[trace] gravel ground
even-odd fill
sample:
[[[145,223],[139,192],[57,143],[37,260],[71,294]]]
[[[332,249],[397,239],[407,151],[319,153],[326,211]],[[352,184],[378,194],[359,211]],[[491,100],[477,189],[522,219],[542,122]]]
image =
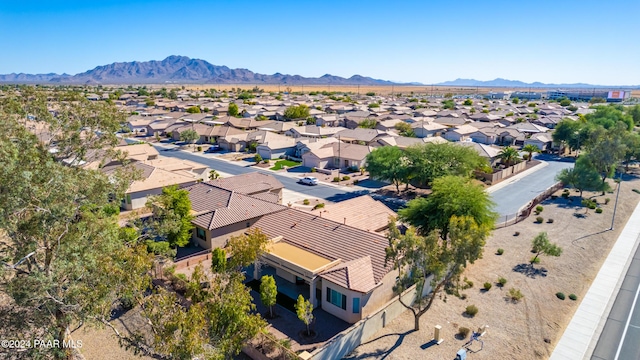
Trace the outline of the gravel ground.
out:
[[[474,330],[484,325],[490,326],[482,339],[485,347],[480,351],[480,343],[473,343],[468,359],[544,359],[548,358],[640,198],[631,188],[640,188],[640,179],[623,182],[619,200],[614,231],[609,231],[616,194],[584,193],[585,197],[597,199],[603,209],[603,214],[598,214],[591,210],[583,217],[585,210],[581,207],[577,192],[571,192],[571,201],[560,198],[543,202],[544,209],[541,215],[546,221],[541,224],[534,223],[535,215],[517,224],[497,230],[487,242],[483,258],[470,265],[463,276],[474,283],[473,287],[460,292],[467,297],[463,300],[452,295],[439,295],[432,307],[420,320],[421,330],[413,333],[413,316],[407,311],[381,330],[370,340],[356,349],[348,358],[357,359],[452,359],[465,342],[455,337],[458,327],[466,327]],[[551,241],[559,244],[565,252],[559,257],[541,256],[541,262],[532,268],[528,266],[531,256],[531,239],[541,231],[546,231]],[[427,346],[433,336],[433,327],[437,324],[442,325],[442,345]],[[504,298],[512,287],[520,290],[525,297],[518,303],[512,303]],[[476,305],[480,311],[474,318],[464,315],[466,305]],[[503,290],[495,284],[499,276],[508,279]],[[494,284],[488,292],[481,291],[484,281]],[[555,292],[563,292],[567,297],[564,301],[558,299]],[[572,292],[578,296],[577,301],[571,301],[568,297]],[[498,248],[504,248],[504,254],[500,256],[495,253]],[[611,198],[611,203],[603,205],[606,197]],[[554,223],[547,223],[548,218],[554,218]]]

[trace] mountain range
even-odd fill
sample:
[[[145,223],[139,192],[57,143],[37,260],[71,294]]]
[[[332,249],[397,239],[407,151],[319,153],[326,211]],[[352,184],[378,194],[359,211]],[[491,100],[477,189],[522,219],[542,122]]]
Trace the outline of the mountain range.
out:
[[[156,60],[141,62],[118,62],[94,68],[85,72],[73,75],[65,74],[16,74],[0,75],[0,82],[19,83],[48,83],[71,84],[152,84],[173,83],[182,84],[186,83],[257,84],[310,85],[314,84],[351,85],[391,85],[396,83],[357,75],[347,78],[327,74],[317,78],[277,73],[270,75],[255,73],[246,69],[232,69],[226,66],[213,65],[204,60],[172,55],[161,61]]]
[[[277,73],[270,75],[255,73],[247,69],[232,69],[226,66],[214,65],[204,60],[172,55],[161,61],[127,62],[118,62],[101,66],[75,75],[50,73],[44,74],[14,74],[0,75],[0,82],[9,83],[70,84],[161,84],[165,83],[184,84],[190,83],[205,84],[248,84],[321,85],[403,85],[426,86],[418,82],[400,83],[356,75],[346,78],[327,74],[320,77],[307,77]],[[538,82],[526,83],[521,81],[498,78],[490,81],[481,81],[473,79],[462,79],[434,84],[441,86],[459,86],[521,88],[581,88],[612,87],[580,83],[570,84],[547,84]],[[638,88],[638,86],[621,86],[617,88]]]
[[[490,87],[519,88],[517,87],[526,88],[530,87],[533,88],[615,88],[638,88],[639,86],[615,86],[595,85],[583,83],[561,84],[556,84],[536,82],[528,83],[516,80],[510,80],[501,78],[497,78],[493,80],[485,81],[481,81],[473,79],[463,79],[459,78],[455,80],[439,83],[434,85],[445,86],[457,86]]]

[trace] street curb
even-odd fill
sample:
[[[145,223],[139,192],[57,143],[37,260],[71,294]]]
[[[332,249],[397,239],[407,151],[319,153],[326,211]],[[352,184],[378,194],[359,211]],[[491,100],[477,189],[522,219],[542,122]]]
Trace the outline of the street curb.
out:
[[[592,283],[557,344],[550,358],[551,360],[572,359],[589,359],[593,352],[615,299],[620,290],[620,286],[636,252],[632,249],[637,249],[640,232],[640,202],[627,221],[623,229]],[[618,279],[612,282],[612,278]]]

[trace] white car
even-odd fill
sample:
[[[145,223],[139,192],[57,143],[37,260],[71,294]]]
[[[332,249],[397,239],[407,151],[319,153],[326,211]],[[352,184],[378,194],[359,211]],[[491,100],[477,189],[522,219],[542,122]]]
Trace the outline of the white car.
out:
[[[317,185],[318,183],[318,179],[314,177],[305,177],[299,180],[300,183],[308,185]]]

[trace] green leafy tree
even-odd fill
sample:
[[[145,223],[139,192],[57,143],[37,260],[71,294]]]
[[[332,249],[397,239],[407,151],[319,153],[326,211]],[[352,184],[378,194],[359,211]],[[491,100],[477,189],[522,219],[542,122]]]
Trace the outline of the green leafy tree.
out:
[[[186,112],[189,113],[193,114],[196,113],[201,113],[201,109],[197,106],[192,106],[188,108],[187,107]]]
[[[532,247],[536,253],[535,257],[531,259],[531,264],[534,264],[540,255],[546,255],[558,257],[562,254],[562,248],[557,245],[558,244],[551,243],[546,232],[540,232],[532,241]]]
[[[430,143],[410,146],[405,151],[409,164],[409,169],[412,179],[416,184],[425,186],[430,184],[439,177],[449,175],[454,175],[467,177],[471,175],[474,170],[484,168],[488,165],[486,159],[482,157],[472,148],[453,143],[444,143],[440,144]]]
[[[230,254],[227,267],[228,271],[236,271],[240,272],[243,268],[253,264],[256,259],[258,259],[266,252],[269,239],[260,229],[255,228],[250,230],[245,234],[238,236],[232,236],[227,243],[227,250]]]
[[[396,187],[396,191],[399,192],[399,187],[402,182],[408,182],[407,176],[409,170],[402,150],[395,146],[383,146],[374,150],[367,155],[366,162],[366,169],[372,178],[392,182]]]
[[[508,167],[516,163],[517,163],[520,158],[518,151],[514,148],[510,146],[507,146],[500,151],[498,155],[498,158],[500,158],[504,165]]]
[[[191,212],[191,203],[188,190],[180,190],[175,185],[162,188],[162,194],[150,198],[147,203],[147,207],[151,208],[153,212],[153,220],[149,226],[153,235],[167,240],[172,247],[181,247],[185,246],[189,243],[191,236],[191,231],[194,227],[191,222],[193,219]]]
[[[498,216],[493,210],[494,204],[489,194],[485,192],[482,186],[472,183],[469,179],[456,176],[442,176],[433,181],[432,194],[425,198],[421,197],[408,202],[406,207],[399,211],[400,219],[416,227],[420,234],[428,234],[433,231],[439,231],[443,239],[449,234],[450,220],[452,216],[462,217],[466,216],[471,217],[480,228],[492,229]]]
[[[444,109],[454,109],[455,105],[454,101],[449,99],[450,100],[445,100],[442,102],[443,108]]]
[[[33,87],[22,87],[19,96],[6,92],[0,101],[0,162],[3,168],[0,172],[0,295],[3,299],[0,332],[0,337],[7,339],[38,339],[62,342],[67,339],[73,326],[81,323],[92,324],[107,324],[111,316],[112,305],[125,295],[138,300],[151,283],[148,273],[151,269],[151,258],[144,244],[136,238],[122,238],[118,223],[117,203],[110,202],[111,195],[120,198],[132,178],[117,171],[109,178],[99,171],[66,166],[56,160],[39,136],[28,131],[23,125],[23,112],[40,113],[40,96],[55,98],[62,96],[40,90],[37,94]],[[68,131],[63,127],[56,131],[66,143],[67,149],[78,149],[83,146],[83,138],[79,136],[80,129],[72,126],[86,120],[96,131],[110,128],[109,115],[100,113],[83,120],[84,109],[69,107],[61,118],[42,116],[42,123],[69,125]],[[71,358],[70,349],[32,348],[13,353],[3,353],[20,358]],[[104,128],[100,119],[105,119]],[[100,107],[91,107],[99,111]]]
[[[295,304],[296,313],[298,317],[306,326],[306,331],[308,336],[312,335],[309,327],[312,322],[314,318],[313,311],[313,304],[308,300],[304,299],[304,297],[300,294],[297,299],[296,306]]]
[[[393,127],[398,131],[401,136],[410,137],[416,137],[415,131],[413,129],[410,124],[403,122],[399,122]]]
[[[606,191],[610,189],[608,183],[601,181],[600,175],[597,170],[594,169],[584,155],[578,158],[573,169],[562,169],[556,177],[556,180],[561,182],[566,185],[578,190],[579,190],[581,199],[583,195],[583,191]]]
[[[305,119],[309,117],[309,109],[307,105],[301,104],[302,105],[291,106],[286,109],[284,113],[284,118],[287,120],[301,119]]]
[[[221,248],[215,248],[212,252],[211,270],[215,273],[225,273],[227,266],[227,259],[225,250]]]
[[[196,141],[200,138],[199,134],[194,130],[190,129],[189,129],[182,131],[180,134],[180,140],[184,142],[193,144]]]
[[[175,292],[171,292],[159,287],[156,292],[146,298],[142,307],[144,316],[149,320],[149,324],[153,330],[152,348],[160,355],[177,359],[191,359],[195,357],[211,359],[229,359],[239,354],[243,346],[266,326],[264,320],[256,313],[250,291],[243,283],[244,277],[240,272],[217,273],[212,277],[207,277],[199,264],[186,284],[186,297],[192,305],[185,307]]]
[[[627,114],[631,116],[633,120],[633,121],[636,125],[640,125],[640,104],[637,104],[633,106],[627,108]]]
[[[394,219],[390,219],[388,238],[389,246],[386,250],[386,262],[392,262],[394,269],[399,270],[399,279],[394,289],[401,304],[412,312],[414,316],[414,330],[419,331],[419,318],[430,309],[437,295],[446,284],[458,279],[468,264],[472,264],[481,257],[486,240],[493,226],[480,225],[470,216],[459,217],[454,215],[448,218],[448,235],[443,237],[437,230],[430,231],[423,236],[418,235],[415,228],[410,227],[403,236],[395,225]],[[408,288],[416,284],[416,298],[413,304],[405,302],[401,294]],[[426,284],[431,285],[431,291],[423,297]],[[427,282],[431,276],[431,282]]]
[[[532,160],[533,153],[539,153],[540,151],[540,150],[536,145],[530,144],[526,144],[521,150],[528,153],[528,157],[527,158],[528,160]]]
[[[228,115],[234,117],[238,116],[239,112],[239,110],[238,105],[234,103],[230,103],[228,107]]]
[[[601,126],[597,127],[593,132],[587,149],[587,154],[584,155],[586,159],[593,168],[600,173],[602,183],[606,182],[606,178],[613,175],[616,165],[623,160],[627,152],[627,148],[625,143],[626,131],[626,125],[623,123],[619,123],[613,128],[606,130]]]
[[[473,100],[471,99],[466,99],[463,104],[466,106],[470,106],[473,105]]]
[[[625,145],[626,149],[624,157],[625,163],[625,170],[628,171],[629,169],[629,165],[632,160],[640,160],[640,134],[635,132],[631,132],[626,134],[623,140]]]
[[[560,100],[560,105],[564,107],[567,107],[571,105],[571,101],[570,100],[565,98],[565,99]]]
[[[597,106],[596,111],[585,116],[588,123],[595,125],[600,125],[606,129],[613,129],[620,122],[624,123],[629,131],[633,129],[634,121],[632,115],[625,113],[621,109],[614,106]]]
[[[374,129],[375,129],[377,125],[377,121],[374,119],[364,119],[358,126],[359,128]]]
[[[263,304],[269,308],[270,317],[273,318],[273,307],[276,303],[277,293],[277,288],[275,280],[272,276],[265,275],[261,277],[260,292],[260,297]]]

